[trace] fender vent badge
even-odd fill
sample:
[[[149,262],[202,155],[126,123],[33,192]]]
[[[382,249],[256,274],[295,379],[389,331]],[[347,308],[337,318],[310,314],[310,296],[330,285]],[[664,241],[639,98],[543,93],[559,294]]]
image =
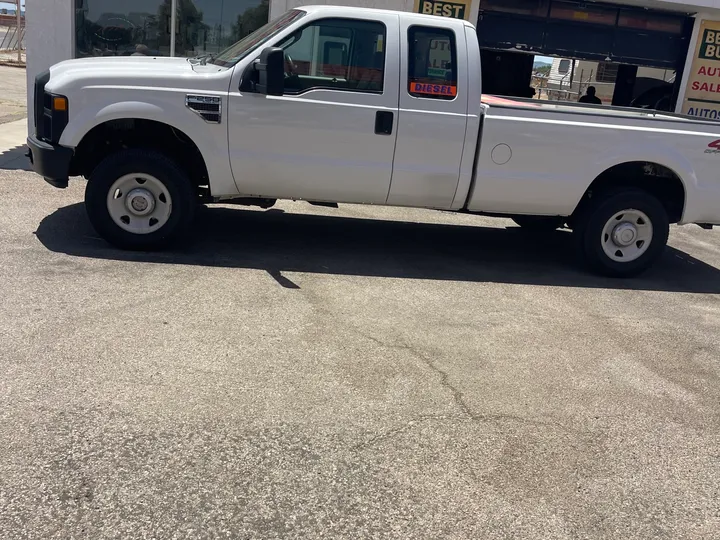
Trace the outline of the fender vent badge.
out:
[[[186,106],[204,119],[208,123],[220,124],[222,117],[222,105],[221,98],[216,96],[192,95],[186,95]]]

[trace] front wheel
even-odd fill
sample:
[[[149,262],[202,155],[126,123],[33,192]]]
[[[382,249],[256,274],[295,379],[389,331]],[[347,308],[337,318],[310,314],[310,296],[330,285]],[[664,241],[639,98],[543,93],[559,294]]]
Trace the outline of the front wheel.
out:
[[[667,242],[669,233],[669,218],[663,205],[655,196],[640,190],[623,190],[597,196],[589,202],[577,217],[574,231],[581,256],[593,270],[601,274],[613,277],[632,277],[648,269],[661,255]]]
[[[196,202],[192,185],[186,174],[172,161],[158,152],[132,149],[121,151],[108,157],[97,166],[91,175],[85,191],[85,201],[87,214],[94,228],[108,242],[123,249],[138,250],[150,250],[164,247],[188,230],[192,222]]]

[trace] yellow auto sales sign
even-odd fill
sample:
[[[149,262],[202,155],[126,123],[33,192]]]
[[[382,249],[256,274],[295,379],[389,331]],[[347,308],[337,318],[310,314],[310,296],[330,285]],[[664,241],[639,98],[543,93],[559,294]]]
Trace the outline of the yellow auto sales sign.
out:
[[[720,22],[714,21],[702,21],[698,41],[690,71],[682,112],[692,116],[720,121]]]
[[[415,0],[415,12],[419,13],[446,17],[469,20],[472,0],[455,0],[451,1],[429,0]]]

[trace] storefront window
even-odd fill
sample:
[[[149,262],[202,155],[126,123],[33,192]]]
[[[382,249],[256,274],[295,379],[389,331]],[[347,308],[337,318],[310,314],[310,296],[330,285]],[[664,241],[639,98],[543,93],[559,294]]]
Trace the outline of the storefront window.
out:
[[[170,56],[172,0],[75,0],[76,16],[76,57],[142,54]],[[177,10],[177,22],[175,52],[176,56],[193,56],[207,52],[215,53],[256,30],[268,21],[268,0],[176,0]]]
[[[169,0],[75,0],[76,12],[76,57],[99,56],[130,55],[137,52],[152,55],[170,55],[170,13]]]
[[[198,54],[219,52],[258,29],[267,23],[269,19],[269,0],[178,0],[178,5],[182,2],[188,4],[187,9],[178,15],[178,35],[176,49],[178,55],[192,56]],[[201,17],[194,16],[193,7],[195,12],[199,13]]]

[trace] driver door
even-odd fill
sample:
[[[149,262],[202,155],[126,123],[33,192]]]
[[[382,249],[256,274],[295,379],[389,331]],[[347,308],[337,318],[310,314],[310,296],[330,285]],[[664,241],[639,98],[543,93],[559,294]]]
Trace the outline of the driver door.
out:
[[[380,13],[361,19],[344,18],[320,19],[309,22],[293,34],[272,45],[285,51],[285,87],[283,96],[270,96],[249,92],[231,93],[229,100],[229,145],[231,164],[237,186],[242,194],[278,198],[296,198],[309,200],[383,204],[387,200],[392,173],[398,111],[399,44],[398,37],[399,20],[397,15]]]

